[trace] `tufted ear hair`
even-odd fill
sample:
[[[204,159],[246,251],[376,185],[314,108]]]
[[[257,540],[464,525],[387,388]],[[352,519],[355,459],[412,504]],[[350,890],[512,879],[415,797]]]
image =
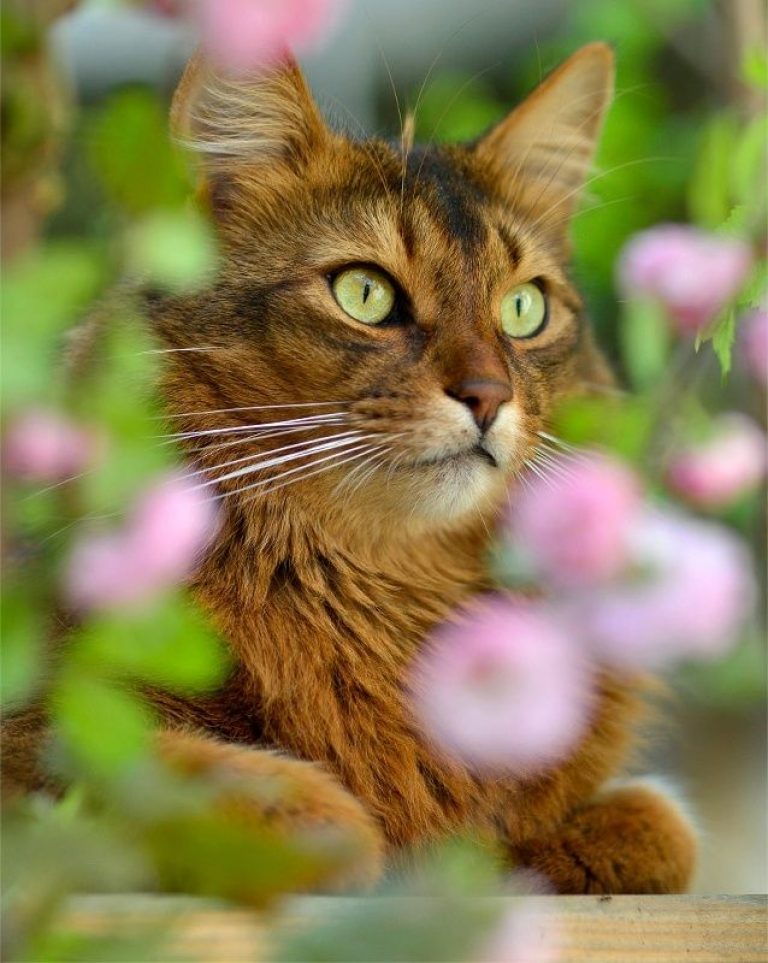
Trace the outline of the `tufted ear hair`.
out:
[[[200,156],[204,170],[219,171],[242,167],[287,167],[300,170],[308,158],[330,141],[333,136],[325,124],[297,64],[287,56],[279,65],[245,76],[228,76],[216,71],[198,52],[189,62],[174,95],[171,110],[171,130],[177,140]]]
[[[573,212],[588,176],[605,113],[613,94],[614,60],[611,49],[605,43],[592,43],[580,49],[544,80],[530,96],[475,144],[473,152],[491,178],[497,190],[514,204],[562,228]]]

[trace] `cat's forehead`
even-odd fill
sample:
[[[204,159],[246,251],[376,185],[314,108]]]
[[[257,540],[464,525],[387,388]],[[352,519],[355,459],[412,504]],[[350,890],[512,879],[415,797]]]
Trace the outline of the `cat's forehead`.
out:
[[[443,289],[452,276],[457,284],[472,278],[491,285],[517,269],[532,275],[561,273],[558,258],[516,212],[485,187],[468,151],[461,147],[416,146],[404,153],[397,144],[376,141],[353,143],[339,163],[320,171],[320,187],[316,198],[317,224],[322,227],[310,242],[319,258],[332,251],[339,261],[370,261],[405,279],[439,278]]]

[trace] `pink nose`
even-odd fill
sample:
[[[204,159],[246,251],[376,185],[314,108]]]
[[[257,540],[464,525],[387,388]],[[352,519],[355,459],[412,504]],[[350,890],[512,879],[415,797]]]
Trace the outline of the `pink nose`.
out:
[[[490,428],[498,413],[500,406],[512,397],[512,388],[508,383],[492,380],[479,380],[467,380],[446,389],[447,394],[465,404],[471,411],[475,421],[482,432],[486,432]]]

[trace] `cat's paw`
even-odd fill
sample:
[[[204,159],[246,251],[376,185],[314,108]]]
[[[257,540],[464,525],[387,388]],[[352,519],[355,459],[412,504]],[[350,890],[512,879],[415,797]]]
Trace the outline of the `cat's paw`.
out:
[[[696,839],[692,824],[684,808],[673,794],[653,780],[637,780],[607,788],[576,812],[554,832],[516,847],[513,854],[516,860],[546,876],[559,893],[620,894],[665,894],[686,892],[693,874],[696,855]]]
[[[226,743],[193,733],[170,731],[158,735],[160,753],[173,769],[211,781],[215,790],[218,809],[239,825],[260,831],[265,829],[296,840],[307,839],[324,842],[336,853],[333,871],[324,877],[319,888],[326,891],[367,888],[379,879],[383,867],[384,839],[378,825],[362,804],[331,775],[317,765],[267,750]]]

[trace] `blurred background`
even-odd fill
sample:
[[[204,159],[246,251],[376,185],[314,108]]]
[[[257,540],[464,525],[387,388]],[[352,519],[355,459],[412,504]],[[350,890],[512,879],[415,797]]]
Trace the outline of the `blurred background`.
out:
[[[601,340],[621,371],[622,355],[614,277],[616,256],[629,235],[657,222],[690,220],[714,228],[726,221],[733,201],[726,187],[765,145],[764,125],[732,148],[746,120],[760,109],[759,87],[765,84],[765,9],[762,0],[391,0],[354,0],[325,45],[302,60],[311,84],[328,117],[354,135],[376,133],[396,138],[404,110],[414,110],[418,140],[470,139],[499,118],[563,58],[585,42],[605,39],[615,47],[618,63],[617,98],[609,116],[593,182],[574,227],[574,274],[587,300]],[[43,203],[51,209],[42,229],[47,238],[78,237],[108,243],[123,213],[109,196],[109,178],[94,176],[94,166],[124,163],[150,173],[164,132],[164,117],[123,110],[120,136],[104,141],[108,112],[121,96],[149,89],[168,101],[195,40],[169,0],[130,6],[92,0],[55,22],[51,48],[60,71],[61,127],[71,130],[64,144],[61,174],[50,173]],[[695,891],[704,894],[766,891],[766,681],[765,640],[756,628],[725,662],[680,670],[669,679],[673,693],[637,770],[664,774],[679,785],[703,827],[703,851]],[[739,407],[765,423],[762,400],[739,378],[723,384],[714,357],[702,374],[702,398],[714,408]],[[764,516],[760,507],[736,508],[735,523],[752,537],[764,570]],[[6,251],[40,225],[30,226],[8,201],[4,230]],[[19,171],[15,184],[25,184],[26,171]],[[113,157],[100,158],[105,142]]]

